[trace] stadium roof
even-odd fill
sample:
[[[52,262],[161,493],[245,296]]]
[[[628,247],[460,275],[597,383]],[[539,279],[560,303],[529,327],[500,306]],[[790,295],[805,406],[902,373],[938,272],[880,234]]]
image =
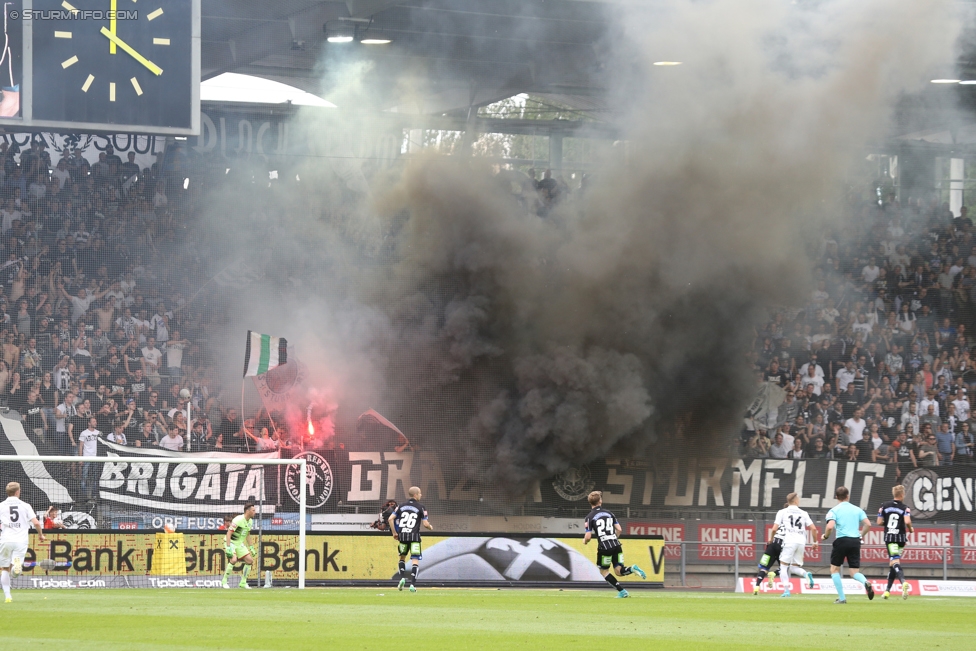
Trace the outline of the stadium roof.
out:
[[[334,65],[349,62],[368,62],[366,78],[378,109],[410,113],[443,114],[485,104],[523,92],[558,94],[563,103],[600,107],[594,97],[602,90],[595,47],[608,25],[608,7],[620,0],[410,0],[403,2],[384,0],[350,0],[345,2],[304,0],[204,0],[202,22],[202,75],[205,80],[225,72],[255,75],[290,85],[329,99],[330,88],[322,86],[330,71],[323,69],[324,59]],[[364,46],[358,43],[327,43],[325,29],[354,28],[391,38],[389,45]]]
[[[202,75],[204,80],[229,72],[256,76],[290,85],[344,106],[334,98],[337,70],[348,64],[363,64],[363,81],[374,110],[464,119],[470,109],[521,93],[529,93],[596,118],[607,115],[601,48],[617,7],[631,0],[274,0],[203,0],[202,33]],[[899,105],[893,138],[924,132],[954,130],[958,114],[951,110],[960,100],[967,112],[976,110],[976,86],[931,87]],[[960,41],[958,68],[945,74],[976,80],[976,32],[968,30]],[[392,40],[386,46],[328,42],[327,37],[349,29]],[[964,0],[963,4],[976,4],[976,0]]]

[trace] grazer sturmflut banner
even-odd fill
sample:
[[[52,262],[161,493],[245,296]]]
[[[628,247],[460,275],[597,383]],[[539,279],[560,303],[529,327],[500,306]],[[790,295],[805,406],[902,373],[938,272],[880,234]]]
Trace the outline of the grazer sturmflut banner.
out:
[[[556,507],[586,506],[586,497],[592,490],[603,490],[604,503],[611,508],[624,507],[684,510],[781,509],[789,492],[800,493],[802,508],[821,513],[835,505],[834,492],[842,484],[851,490],[851,502],[869,511],[890,498],[895,481],[895,465],[833,460],[790,460],[717,458],[689,459],[663,464],[641,459],[608,458],[574,467],[559,475],[539,482],[525,498],[526,502]],[[483,498],[483,492],[460,475],[454,463],[431,452],[361,452],[329,453],[341,500],[348,504],[377,504],[387,499],[403,499],[407,486],[418,485],[423,491],[425,504],[475,502]],[[917,512],[916,519],[974,520],[976,466],[956,465],[916,470],[899,479],[907,488],[907,501]]]

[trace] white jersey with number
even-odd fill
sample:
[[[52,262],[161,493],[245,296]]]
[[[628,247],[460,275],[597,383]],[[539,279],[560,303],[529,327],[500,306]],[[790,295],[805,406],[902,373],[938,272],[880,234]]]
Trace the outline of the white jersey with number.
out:
[[[29,540],[29,533],[31,526],[31,521],[36,518],[36,514],[30,505],[16,497],[9,497],[0,504],[0,543],[8,543],[27,544]]]
[[[806,544],[806,531],[809,526],[814,525],[811,519],[805,511],[794,505],[791,505],[777,512],[775,522],[779,527],[777,534],[782,532],[784,543],[793,543]]]

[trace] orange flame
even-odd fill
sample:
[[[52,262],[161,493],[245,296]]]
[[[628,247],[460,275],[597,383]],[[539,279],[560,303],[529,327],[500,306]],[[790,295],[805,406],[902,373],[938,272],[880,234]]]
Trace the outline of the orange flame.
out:
[[[313,423],[311,419],[309,419],[308,422],[308,433],[310,437],[314,437],[315,433],[315,429]]]

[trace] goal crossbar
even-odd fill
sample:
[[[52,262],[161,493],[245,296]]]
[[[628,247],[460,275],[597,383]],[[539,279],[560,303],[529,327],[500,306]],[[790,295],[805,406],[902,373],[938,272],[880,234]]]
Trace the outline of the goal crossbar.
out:
[[[305,589],[306,550],[306,534],[307,492],[305,488],[307,480],[307,460],[301,459],[226,457],[217,458],[188,456],[184,457],[152,456],[134,456],[130,457],[100,456],[93,457],[38,455],[0,455],[0,462],[31,463],[59,462],[64,463],[179,463],[202,464],[238,464],[275,466],[298,465],[300,470],[300,485],[299,520],[298,589]]]

